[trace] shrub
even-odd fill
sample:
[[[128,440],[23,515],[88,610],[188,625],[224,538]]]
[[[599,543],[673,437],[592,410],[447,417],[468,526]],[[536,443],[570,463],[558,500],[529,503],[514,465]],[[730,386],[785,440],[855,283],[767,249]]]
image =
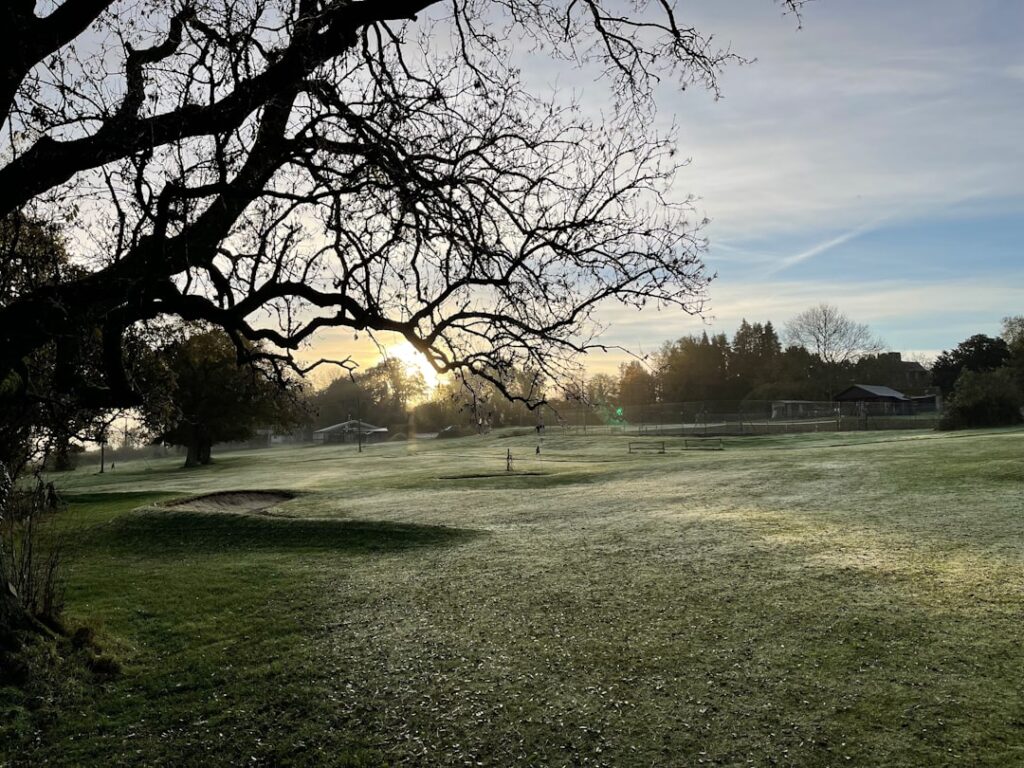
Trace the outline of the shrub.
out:
[[[1008,426],[1024,422],[1021,409],[1024,404],[1024,397],[1007,369],[979,372],[964,370],[957,380],[950,403],[940,423],[940,429],[950,430],[983,427]]]
[[[393,442],[404,441],[408,439],[406,433],[402,432],[397,432],[390,437],[388,441]]]
[[[48,525],[57,501],[52,485],[46,485],[37,477],[35,487],[29,490],[10,488],[0,521],[0,585],[11,591],[27,614],[49,625],[56,623],[63,609],[65,580],[64,575],[63,544]]]

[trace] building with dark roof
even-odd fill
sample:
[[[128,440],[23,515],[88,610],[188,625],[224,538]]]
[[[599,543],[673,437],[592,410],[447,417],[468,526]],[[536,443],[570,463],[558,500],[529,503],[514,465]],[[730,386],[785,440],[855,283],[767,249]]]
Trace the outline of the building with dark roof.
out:
[[[905,415],[914,413],[914,404],[913,400],[901,392],[886,386],[876,385],[854,384],[835,395],[833,400],[838,403],[849,403],[858,404],[864,407],[871,405],[871,412],[876,414],[880,411],[884,413]]]

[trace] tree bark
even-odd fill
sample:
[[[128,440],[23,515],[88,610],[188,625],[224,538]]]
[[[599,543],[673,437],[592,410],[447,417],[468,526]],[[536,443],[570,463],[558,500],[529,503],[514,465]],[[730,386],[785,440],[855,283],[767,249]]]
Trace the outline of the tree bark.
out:
[[[198,440],[192,440],[187,446],[187,453],[184,466],[187,468],[195,467],[200,465],[200,460],[201,448]]]
[[[212,440],[202,437],[195,437],[188,443],[185,466],[187,468],[209,465],[211,462]]]

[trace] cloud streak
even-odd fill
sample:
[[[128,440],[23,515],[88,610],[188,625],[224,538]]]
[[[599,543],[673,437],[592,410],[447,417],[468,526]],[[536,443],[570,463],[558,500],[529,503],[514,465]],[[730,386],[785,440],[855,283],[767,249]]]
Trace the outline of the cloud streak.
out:
[[[825,253],[858,237],[876,228],[882,222],[874,222],[864,224],[823,242],[817,244],[805,250],[780,260],[776,265],[765,273],[765,277],[772,277],[788,269]]]

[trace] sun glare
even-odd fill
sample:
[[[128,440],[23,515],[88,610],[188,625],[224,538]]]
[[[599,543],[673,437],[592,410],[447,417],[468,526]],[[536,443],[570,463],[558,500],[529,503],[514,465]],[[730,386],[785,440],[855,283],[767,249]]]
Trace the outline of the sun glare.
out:
[[[434,390],[439,382],[439,376],[429,363],[423,354],[417,351],[409,342],[405,342],[387,349],[387,356],[400,362],[412,373],[417,373],[421,374],[429,390]]]

